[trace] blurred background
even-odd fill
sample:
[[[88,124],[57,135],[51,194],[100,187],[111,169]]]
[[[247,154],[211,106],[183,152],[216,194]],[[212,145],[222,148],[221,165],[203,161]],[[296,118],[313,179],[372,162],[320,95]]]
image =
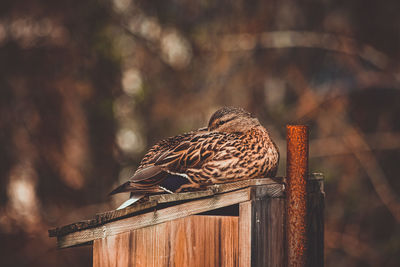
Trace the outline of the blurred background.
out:
[[[280,148],[282,157],[278,176],[285,176],[285,125],[289,123],[309,124],[311,130],[310,147],[310,171],[324,172],[326,197],[325,256],[326,266],[400,266],[400,90],[400,5],[397,0],[379,1],[352,0],[348,1],[243,1],[196,1],[70,0],[66,1],[34,0],[1,0],[0,8],[0,266],[91,266],[91,248],[87,247],[56,250],[56,242],[47,235],[47,229],[92,217],[95,213],[115,209],[127,196],[107,197],[112,188],[129,178],[147,149],[158,139],[205,126],[211,114],[222,105],[240,106],[254,113],[271,133]]]

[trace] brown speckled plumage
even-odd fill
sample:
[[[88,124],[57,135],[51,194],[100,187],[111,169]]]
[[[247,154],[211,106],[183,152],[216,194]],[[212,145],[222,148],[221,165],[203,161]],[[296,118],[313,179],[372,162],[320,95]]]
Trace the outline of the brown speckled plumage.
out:
[[[266,129],[259,123],[258,119],[246,111],[240,108],[224,107],[213,114],[206,128],[162,140],[157,143],[146,153],[137,170],[130,180],[110,193],[131,192],[136,195],[142,195],[166,192],[179,192],[203,187],[207,185],[237,181],[243,179],[249,179],[259,177],[272,177],[276,175],[279,159],[279,152]],[[177,186],[172,184],[177,177],[184,181]]]

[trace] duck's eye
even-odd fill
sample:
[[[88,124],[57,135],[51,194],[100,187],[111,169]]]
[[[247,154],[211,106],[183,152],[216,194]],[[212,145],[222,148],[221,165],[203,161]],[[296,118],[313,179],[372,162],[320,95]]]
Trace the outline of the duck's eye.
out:
[[[226,124],[226,123],[231,121],[237,118],[235,116],[233,117],[218,121],[216,124],[217,127],[221,125]]]

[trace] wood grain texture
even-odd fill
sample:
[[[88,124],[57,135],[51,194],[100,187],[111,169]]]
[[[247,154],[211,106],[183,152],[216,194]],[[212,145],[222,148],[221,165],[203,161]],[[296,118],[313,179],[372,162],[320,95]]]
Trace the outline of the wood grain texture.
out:
[[[285,233],[284,229],[285,221],[285,198],[274,198],[270,197],[269,192],[264,190],[262,188],[253,188],[252,200],[240,204],[239,209],[239,266],[284,266],[285,258]]]
[[[111,236],[101,239],[95,240],[93,250],[93,266],[97,267],[126,266],[139,267],[188,266],[200,267],[207,266],[214,267],[224,266],[229,267],[238,265],[238,217],[220,216],[192,216],[176,220]]]
[[[239,234],[238,232],[239,237],[239,267],[246,267],[251,266],[251,255],[252,243],[251,245],[252,239],[252,221],[251,217],[252,213],[252,201],[247,201],[239,204]]]
[[[94,219],[81,221],[52,229],[48,230],[50,238],[60,236],[90,228],[96,227],[111,221],[117,220],[121,218],[132,216],[145,210],[155,207],[159,204],[164,203],[170,203],[180,201],[187,201],[215,195],[233,191],[248,187],[263,186],[271,187],[270,197],[280,197],[284,195],[285,191],[285,177],[277,177],[273,178],[261,178],[248,180],[244,180],[236,182],[209,186],[206,190],[173,194],[165,194],[150,196],[146,202],[137,203],[122,210],[115,210],[97,214]],[[307,192],[314,192],[319,190],[320,183],[307,183]],[[308,179],[322,181],[324,176],[320,173],[312,173]]]
[[[188,201],[201,198],[214,196],[253,186],[260,186],[262,185],[271,186],[271,194],[283,194],[284,188],[284,178],[280,177],[276,177],[274,178],[264,178],[245,180],[229,183],[212,185],[201,191],[188,192],[173,194],[163,194],[150,196],[145,202],[136,203],[124,209],[105,212],[96,215],[94,219],[82,221],[55,228],[48,231],[50,237],[56,237],[83,230],[97,227],[106,223],[127,217],[133,216],[144,211],[157,206],[162,203],[171,203],[181,201]]]
[[[307,194],[307,241],[308,239],[307,248],[307,255],[306,266],[311,267],[324,267],[324,204],[325,194],[323,186],[323,181],[319,179],[319,181],[312,182],[317,190]]]
[[[91,225],[88,229],[86,222],[75,224],[76,231],[58,236],[58,247],[68,247],[93,241],[93,256],[94,266],[253,266],[285,266],[285,184],[271,179],[256,179],[223,185],[204,191],[157,196],[152,197],[151,201],[116,212],[114,211],[97,215],[96,220],[103,223]],[[323,211],[324,205],[323,178],[312,176],[307,182],[307,233],[308,239],[307,266],[323,266]],[[221,216],[193,216],[206,211],[213,211],[239,203],[239,216],[235,225],[219,221],[206,221],[201,218],[216,218]],[[222,245],[231,242],[236,237],[236,251]],[[141,211],[137,213],[142,207],[151,207]],[[200,218],[195,223],[194,218]]]
[[[240,266],[261,266],[276,267],[284,266],[285,258],[285,198],[271,197],[269,191],[262,187],[254,187],[251,200],[240,204],[239,233],[239,260]]]
[[[120,210],[116,210],[98,214],[92,219],[78,222],[55,228],[48,231],[50,237],[54,237],[61,236],[71,233],[94,227],[105,223],[111,221],[128,216],[130,216],[138,212],[157,206],[157,202],[153,201],[149,201],[144,203],[137,203],[136,205],[128,207],[124,209]]]
[[[64,248],[88,242],[94,240],[136,229],[145,227],[161,223],[168,221],[185,217],[203,212],[216,209],[223,207],[232,205],[246,201],[250,199],[250,188],[239,190],[208,198],[192,201],[147,213],[138,215],[134,217],[123,218],[94,228],[87,229],[57,237],[57,244],[59,248]]]
[[[285,213],[285,203],[284,199],[278,198],[266,198],[253,201],[252,210],[253,215],[252,217],[252,245],[251,266],[259,266],[278,267],[283,266],[285,259],[285,233],[284,229]]]

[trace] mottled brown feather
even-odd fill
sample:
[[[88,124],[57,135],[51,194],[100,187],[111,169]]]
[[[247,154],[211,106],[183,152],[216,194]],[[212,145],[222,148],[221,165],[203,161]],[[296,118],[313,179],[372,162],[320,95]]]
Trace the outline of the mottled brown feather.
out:
[[[182,175],[188,182],[174,191],[181,191],[200,188],[206,185],[261,177],[275,177],[279,160],[279,151],[264,127],[262,127],[256,118],[243,109],[225,107],[214,113],[210,120],[208,128],[168,138],[158,142],[146,153],[137,170],[130,180],[122,186],[125,191],[150,194],[165,192],[160,185],[175,175]],[[114,191],[118,192],[118,188]]]

